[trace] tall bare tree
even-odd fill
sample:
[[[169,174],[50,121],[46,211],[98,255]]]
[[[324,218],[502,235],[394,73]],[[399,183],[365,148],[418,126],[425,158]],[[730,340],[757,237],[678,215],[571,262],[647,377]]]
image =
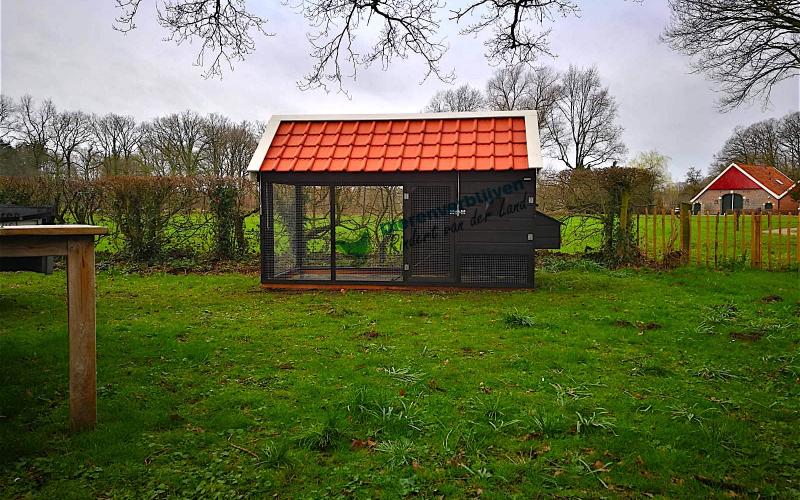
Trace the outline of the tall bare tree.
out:
[[[203,174],[219,177],[227,177],[242,178],[246,171],[246,167],[257,146],[258,138],[254,127],[248,122],[234,123],[228,118],[216,113],[212,113],[203,119],[202,129],[204,137],[200,170]]]
[[[780,125],[779,135],[778,139],[784,162],[785,173],[791,177],[794,181],[800,181],[800,112],[794,112],[782,118]]]
[[[0,95],[0,141],[4,141],[12,135],[14,128],[14,121],[15,105],[12,99],[4,95]]]
[[[486,104],[489,109],[504,111],[511,110],[537,110],[540,132],[540,138],[543,149],[548,150],[553,144],[553,139],[546,124],[548,116],[552,113],[553,107],[558,97],[559,88],[558,84],[559,76],[557,72],[550,67],[544,66],[530,69],[523,65],[517,65],[499,69],[488,82],[486,88]]]
[[[207,146],[204,130],[204,119],[192,110],[157,118],[146,124],[144,128],[143,142],[147,152],[151,167],[156,173],[179,175],[193,175],[201,173],[202,160]]]
[[[84,180],[89,180],[98,177],[102,171],[103,161],[103,152],[99,144],[93,136],[88,141],[78,147],[75,152],[76,160],[76,175]]]
[[[778,119],[771,119],[760,121],[745,127],[736,127],[733,133],[715,157],[715,161],[710,170],[711,175],[719,173],[731,163],[736,162],[774,166],[793,178],[800,178],[800,112],[795,112]]]
[[[229,118],[216,113],[212,113],[203,119],[202,128],[204,136],[205,148],[203,148],[203,163],[202,170],[205,174],[217,176],[221,177],[225,175],[226,166],[224,164],[224,160],[229,138],[228,135],[231,128],[231,123]]]
[[[110,113],[99,117],[94,117],[92,121],[92,127],[94,138],[102,154],[101,167],[104,175],[129,175],[140,173],[135,156],[139,148],[142,135],[142,129],[133,117]]]
[[[781,81],[796,77],[800,68],[800,0],[669,0],[672,11],[671,22],[663,36],[673,48],[692,57],[695,70],[706,74],[718,83],[723,94],[719,103],[723,109],[730,109],[759,96],[767,103],[773,87]]]
[[[453,89],[449,89],[438,91],[429,102],[425,109],[426,112],[458,112],[475,111],[484,109],[485,100],[481,91],[465,84]]]
[[[51,133],[54,144],[53,153],[53,160],[57,173],[63,173],[67,178],[71,178],[76,172],[76,165],[79,160],[77,156],[78,150],[92,138],[90,116],[80,111],[64,111],[56,114],[51,124]]]
[[[53,137],[53,124],[58,113],[53,103],[49,99],[37,106],[35,102],[31,96],[27,95],[21,98],[15,109],[14,129],[14,138],[19,148],[24,151],[24,160],[30,164],[24,169],[33,172],[42,172],[48,170],[54,170],[51,159],[55,148]]]
[[[622,159],[626,152],[626,148],[621,140],[623,128],[616,124],[617,114],[617,105],[608,88],[603,86],[596,68],[580,69],[571,65],[567,72],[562,75],[558,89],[558,96],[549,115],[546,124],[556,149],[556,157],[569,169],[589,169]]]
[[[246,169],[249,162],[256,149],[260,135],[257,132],[257,128],[247,121],[244,121],[238,124],[232,124],[227,133],[227,143],[222,165],[223,167],[221,174],[227,176],[243,178],[246,174]]]

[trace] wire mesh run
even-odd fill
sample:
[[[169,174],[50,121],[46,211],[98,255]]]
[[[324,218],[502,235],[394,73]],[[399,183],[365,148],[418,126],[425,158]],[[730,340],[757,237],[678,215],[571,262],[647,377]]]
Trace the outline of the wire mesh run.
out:
[[[403,186],[338,186],[336,190],[335,200],[336,210],[335,241],[336,253],[336,279],[343,281],[402,281],[403,249],[402,227],[403,213]]]
[[[274,278],[300,280],[331,280],[331,272],[330,188],[325,186],[298,186],[282,184],[273,184],[273,232]]]
[[[488,285],[492,284],[515,285],[527,285],[530,276],[532,257],[521,255],[466,254],[461,256],[461,281],[464,283]]]
[[[457,191],[454,184],[441,183],[401,185],[350,185],[346,183],[322,186],[267,182],[262,179],[262,279],[265,284],[295,283],[302,286],[311,283],[379,284],[498,286],[533,286],[533,248],[530,254],[523,253],[525,247],[515,243],[507,249],[511,225],[521,239],[526,237],[530,220],[498,217],[486,226],[472,228],[473,233],[459,237],[459,222],[466,224],[463,212],[453,208]]]

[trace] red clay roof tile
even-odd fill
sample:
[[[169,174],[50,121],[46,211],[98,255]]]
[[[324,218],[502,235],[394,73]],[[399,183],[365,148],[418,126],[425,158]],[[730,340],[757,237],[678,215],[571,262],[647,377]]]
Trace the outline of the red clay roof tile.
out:
[[[490,144],[494,142],[494,133],[489,131],[490,132],[477,132],[477,144]]]
[[[308,132],[309,135],[318,135],[322,134],[325,128],[325,122],[312,122],[310,125]]]
[[[763,185],[780,197],[784,195],[794,183],[794,181],[777,169],[771,166],[759,165],[737,164],[744,171]]]
[[[279,125],[261,165],[261,171],[359,171],[382,172],[425,170],[519,170],[529,168],[524,118],[520,117],[483,118],[403,119],[324,121],[302,121],[284,122]]]
[[[423,135],[423,139],[422,143],[425,145],[441,144],[440,133],[436,132],[437,133],[427,133]]]

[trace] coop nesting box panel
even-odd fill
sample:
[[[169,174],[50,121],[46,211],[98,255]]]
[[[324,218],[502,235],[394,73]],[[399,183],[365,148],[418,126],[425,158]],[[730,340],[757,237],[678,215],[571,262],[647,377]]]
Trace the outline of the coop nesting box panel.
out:
[[[0,225],[24,225],[53,224],[55,213],[53,207],[33,206],[23,206],[7,204],[0,204]],[[53,256],[44,257],[6,257],[0,258],[0,272],[21,271],[26,271],[51,274],[53,269]]]

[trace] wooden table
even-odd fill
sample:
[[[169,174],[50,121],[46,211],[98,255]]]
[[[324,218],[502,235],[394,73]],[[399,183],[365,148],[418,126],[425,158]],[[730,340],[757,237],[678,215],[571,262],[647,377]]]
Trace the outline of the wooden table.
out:
[[[82,225],[22,225],[0,227],[0,257],[51,256],[67,256],[68,322],[69,344],[69,388],[70,422],[72,430],[92,429],[96,423],[96,337],[95,298],[95,270],[94,237],[108,233],[105,227]]]

